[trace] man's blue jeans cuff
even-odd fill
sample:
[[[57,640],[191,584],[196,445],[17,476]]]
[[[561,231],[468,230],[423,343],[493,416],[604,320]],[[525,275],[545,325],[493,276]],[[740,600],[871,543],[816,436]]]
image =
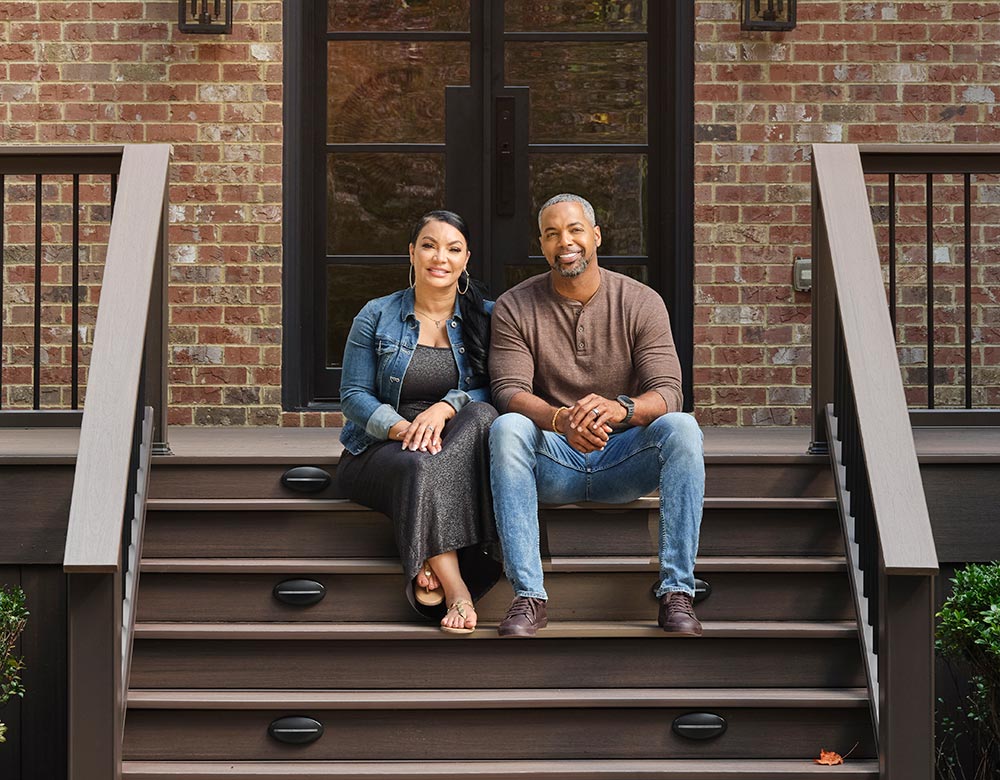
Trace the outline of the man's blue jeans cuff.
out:
[[[547,593],[542,592],[515,590],[515,597],[532,598],[547,601]]]
[[[693,599],[695,596],[695,592],[683,587],[667,587],[659,586],[655,592],[656,599],[659,599],[668,594],[676,592],[680,593],[684,593],[688,595]]]

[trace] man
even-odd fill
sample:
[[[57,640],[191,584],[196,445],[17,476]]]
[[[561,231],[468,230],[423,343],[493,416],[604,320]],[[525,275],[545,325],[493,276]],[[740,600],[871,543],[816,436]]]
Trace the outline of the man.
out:
[[[704,495],[704,464],[701,432],[693,417],[682,412],[680,371],[665,305],[654,291],[639,282],[599,267],[597,253],[602,237],[591,205],[579,196],[562,193],[545,202],[539,213],[540,243],[551,272],[528,279],[500,297],[493,312],[490,367],[493,401],[501,413],[490,432],[491,478],[497,523],[507,572],[516,596],[498,630],[501,637],[532,637],[548,623],[539,543],[538,502],[560,504],[588,500],[612,504],[625,503],[658,488],[660,499],[659,546],[659,623],[667,632],[699,637],[703,630],[693,610],[694,570]]]

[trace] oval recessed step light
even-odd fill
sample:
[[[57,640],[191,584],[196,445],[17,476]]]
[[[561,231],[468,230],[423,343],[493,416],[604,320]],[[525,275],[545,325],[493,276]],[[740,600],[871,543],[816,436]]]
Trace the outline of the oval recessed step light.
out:
[[[315,719],[303,716],[288,716],[273,721],[268,728],[268,734],[275,740],[288,744],[302,745],[311,743],[317,740],[323,735],[324,729],[323,725]]]
[[[272,593],[275,599],[283,603],[294,606],[309,606],[319,602],[325,597],[326,589],[322,583],[313,580],[303,579],[292,579],[283,581],[274,586]]]
[[[727,722],[723,717],[713,713],[701,712],[694,712],[680,716],[674,720],[672,727],[674,733],[685,738],[695,740],[709,740],[720,736],[727,730]]]
[[[302,493],[311,493],[320,492],[330,485],[332,479],[328,472],[320,468],[312,466],[300,466],[287,470],[281,479],[282,485],[291,490]]]

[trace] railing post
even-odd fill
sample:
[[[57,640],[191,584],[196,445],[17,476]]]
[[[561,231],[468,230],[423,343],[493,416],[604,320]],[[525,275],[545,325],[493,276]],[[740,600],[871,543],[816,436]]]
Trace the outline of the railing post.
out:
[[[935,701],[934,678],[934,577],[925,575],[889,575],[882,571],[880,587],[880,650],[878,655],[879,705],[878,742],[881,780],[933,780],[935,774],[934,747]]]
[[[155,263],[153,273],[148,326],[145,347],[145,402],[139,404],[153,407],[153,454],[160,455],[171,454],[167,437],[168,414],[168,317],[169,309],[168,293],[169,253],[169,203],[165,192]]]
[[[834,401],[835,284],[831,262],[828,239],[814,160],[812,179],[812,268],[813,273],[811,322],[812,347],[812,434],[809,452],[813,454],[829,454],[828,432],[826,422],[826,407]]]
[[[97,573],[71,573],[67,574],[68,608],[67,636],[69,689],[68,694],[68,780],[119,780],[121,776],[123,713],[121,622],[122,618],[121,572]]]

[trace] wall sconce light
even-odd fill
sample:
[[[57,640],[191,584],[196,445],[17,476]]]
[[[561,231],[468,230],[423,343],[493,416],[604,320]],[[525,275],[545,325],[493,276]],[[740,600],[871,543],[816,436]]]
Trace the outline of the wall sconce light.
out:
[[[756,31],[784,31],[794,29],[796,25],[796,0],[741,0],[741,29]]]
[[[178,0],[180,31],[184,33],[209,34],[228,34],[232,32],[233,16],[233,0]]]

